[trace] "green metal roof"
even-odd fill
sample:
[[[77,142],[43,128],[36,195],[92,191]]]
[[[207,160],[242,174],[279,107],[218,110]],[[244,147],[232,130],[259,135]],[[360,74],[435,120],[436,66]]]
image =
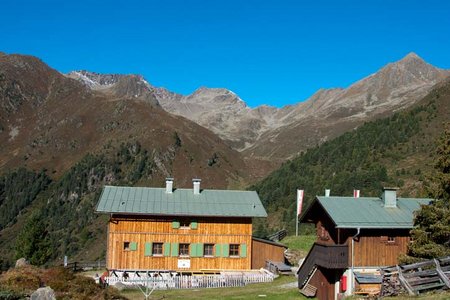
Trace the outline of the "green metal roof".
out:
[[[326,211],[336,225],[336,228],[413,228],[414,211],[418,210],[420,206],[428,204],[433,199],[417,198],[397,198],[397,207],[391,208],[385,208],[384,203],[380,198],[372,197],[362,197],[358,198],[350,197],[330,197],[318,196],[316,199]]]
[[[166,193],[165,188],[131,187],[105,186],[97,206],[96,211],[102,213],[144,214],[153,215],[207,216],[259,217],[267,217],[267,214],[256,192],[252,191],[212,190],[202,190],[200,194],[194,194],[192,189],[176,189],[171,193]]]

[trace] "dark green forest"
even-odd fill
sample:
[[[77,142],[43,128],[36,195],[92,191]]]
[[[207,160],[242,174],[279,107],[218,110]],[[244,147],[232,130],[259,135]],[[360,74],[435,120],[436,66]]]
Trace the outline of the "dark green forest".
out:
[[[43,169],[40,173],[37,173],[30,171],[24,168],[22,168],[9,172],[0,177],[0,231],[9,224],[14,223],[19,212],[33,201],[40,192],[46,190],[51,181]]]
[[[307,151],[296,158],[283,164],[280,168],[259,183],[249,188],[256,190],[269,213],[278,216],[268,223],[257,224],[257,234],[262,236],[268,233],[264,228],[269,228],[273,231],[283,228],[293,232],[295,226],[296,192],[297,188],[305,190],[304,209],[308,206],[316,195],[322,195],[325,189],[331,189],[331,195],[352,195],[353,189],[360,189],[362,196],[379,196],[383,186],[403,186],[404,182],[397,175],[405,174],[406,170],[399,170],[394,174],[389,174],[387,168],[389,164],[413,155],[418,151],[424,151],[430,146],[411,138],[419,135],[424,124],[436,117],[437,113],[436,101],[432,100],[426,104],[416,107],[409,111],[396,113],[390,117],[366,123],[355,130],[348,132],[337,138]],[[414,171],[415,175],[421,175],[421,168]]]
[[[26,257],[34,264],[41,265],[49,261],[58,259],[65,255],[71,256],[77,253],[88,243],[98,243],[99,235],[104,240],[105,224],[95,227],[96,222],[103,216],[95,213],[95,206],[104,185],[136,185],[139,181],[150,178],[154,171],[155,164],[149,152],[141,147],[137,141],[122,144],[116,148],[112,147],[99,154],[88,154],[57,181],[52,182],[43,169],[39,174],[22,168],[12,172],[7,173],[0,177],[0,207],[1,221],[0,226],[10,225],[16,222],[16,216],[21,210],[34,201],[40,204],[32,210],[14,245],[9,245],[10,251],[15,253],[15,258]],[[12,262],[12,257],[3,257],[0,262],[3,269],[9,267]],[[98,258],[103,258],[106,252],[102,251],[98,253]]]

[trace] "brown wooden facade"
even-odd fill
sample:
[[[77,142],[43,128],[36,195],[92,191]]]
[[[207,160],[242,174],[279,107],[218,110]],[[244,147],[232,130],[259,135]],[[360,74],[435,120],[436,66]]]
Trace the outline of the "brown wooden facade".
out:
[[[354,250],[353,262],[355,267],[370,267],[389,266],[397,264],[399,255],[406,253],[408,244],[410,243],[409,229],[365,229],[363,228],[353,242]],[[336,228],[330,218],[316,202],[317,209],[310,211],[314,212],[309,220],[315,223],[317,237],[316,242],[325,245],[347,245],[349,256],[348,266],[352,265],[352,237],[357,234],[357,229],[342,229]]]
[[[251,265],[252,269],[258,269],[266,267],[266,261],[270,260],[274,262],[284,262],[285,260],[284,253],[287,247],[286,246],[269,241],[253,238],[252,241],[252,247],[253,251],[252,252]]]
[[[351,288],[351,278],[347,278],[346,287],[342,289],[342,285],[336,286],[340,281],[343,275],[350,276],[355,269],[375,272],[379,268],[398,264],[399,256],[406,253],[410,241],[409,228],[401,228],[397,229],[391,228],[363,228],[357,229],[357,225],[353,228],[338,228],[331,218],[317,200],[304,216],[303,221],[315,224],[316,240],[315,244],[306,258],[298,273],[299,279],[299,287],[303,288],[307,284],[317,288],[315,296],[319,299],[338,299],[338,293],[342,293]],[[369,289],[373,292],[380,285],[372,284],[368,286],[355,284],[355,292],[362,292],[357,289]],[[337,255],[345,257],[346,263],[333,266],[331,259]],[[332,251],[336,255],[329,255]],[[314,273],[309,276],[314,269]],[[337,251],[342,252],[338,255]],[[322,254],[330,252],[326,255]]]
[[[111,270],[164,270],[187,271],[236,270],[246,270],[251,269],[252,237],[252,223],[251,218],[228,217],[191,217],[183,218],[164,216],[159,217],[151,216],[139,216],[112,215],[108,227],[108,243],[107,268]],[[188,244],[188,255],[180,255],[181,244]],[[154,254],[152,247],[157,244],[162,247],[160,254]],[[212,248],[212,255],[205,253],[205,244]],[[174,222],[179,224],[174,227]]]
[[[335,270],[318,267],[310,280],[310,284],[314,286],[314,287],[318,287],[316,295],[316,298],[322,300],[335,300],[335,283],[339,278],[339,272],[335,271]]]

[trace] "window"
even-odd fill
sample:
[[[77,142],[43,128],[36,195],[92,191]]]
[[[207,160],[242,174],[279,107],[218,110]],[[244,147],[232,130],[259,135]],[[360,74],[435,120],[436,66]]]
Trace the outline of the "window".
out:
[[[162,256],[163,252],[163,243],[153,243],[152,248],[152,255],[155,256]]]
[[[204,247],[204,256],[207,256],[212,257],[214,255],[213,252],[214,248],[214,244],[205,244]]]
[[[189,244],[180,244],[179,247],[179,256],[189,256]]]
[[[239,256],[239,244],[230,244],[229,247],[229,255],[232,256]]]
[[[183,229],[190,229],[190,221],[187,219],[183,219],[181,220],[180,221],[180,228]]]
[[[396,242],[395,237],[391,236],[388,236],[387,238],[387,242],[390,243],[395,243]]]
[[[198,227],[198,223],[196,220],[192,220],[185,218],[186,219],[176,220],[174,219],[172,222],[172,228],[175,229],[197,229]]]
[[[123,249],[126,250],[130,250],[130,242],[124,242],[123,245]]]

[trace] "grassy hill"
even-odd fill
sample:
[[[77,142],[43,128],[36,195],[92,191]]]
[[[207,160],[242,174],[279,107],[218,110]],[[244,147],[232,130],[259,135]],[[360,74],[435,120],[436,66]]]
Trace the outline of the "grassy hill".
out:
[[[339,137],[307,151],[296,158],[283,164],[282,167],[272,173],[267,178],[250,188],[257,190],[269,214],[268,220],[259,220],[264,224],[258,224],[256,228],[267,228],[271,231],[286,227],[292,233],[295,225],[296,188],[305,189],[304,207],[307,207],[315,196],[323,194],[325,188],[331,189],[331,195],[352,195],[353,189],[360,189],[362,196],[378,196],[383,186],[399,186],[401,195],[420,196],[425,194],[426,175],[433,170],[433,158],[436,139],[443,130],[443,123],[450,121],[450,81],[446,82],[438,86],[416,105],[408,110],[395,113],[390,117],[366,123],[358,128]],[[308,230],[308,227],[301,226],[302,231]]]

